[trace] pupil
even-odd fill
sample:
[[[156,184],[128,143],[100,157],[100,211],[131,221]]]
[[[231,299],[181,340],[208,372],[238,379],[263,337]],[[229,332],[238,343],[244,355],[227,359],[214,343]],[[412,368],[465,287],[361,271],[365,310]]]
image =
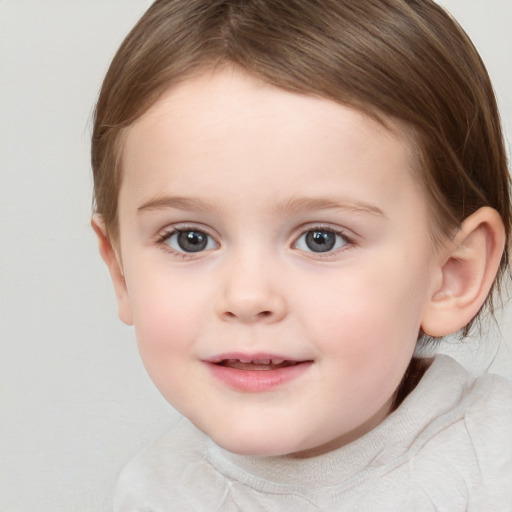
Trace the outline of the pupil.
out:
[[[207,245],[207,237],[204,233],[193,231],[183,231],[178,234],[178,244],[183,251],[190,252],[198,252],[205,249]]]
[[[306,236],[306,244],[308,248],[315,252],[326,252],[332,250],[335,245],[336,237],[334,233],[327,231],[310,231]]]

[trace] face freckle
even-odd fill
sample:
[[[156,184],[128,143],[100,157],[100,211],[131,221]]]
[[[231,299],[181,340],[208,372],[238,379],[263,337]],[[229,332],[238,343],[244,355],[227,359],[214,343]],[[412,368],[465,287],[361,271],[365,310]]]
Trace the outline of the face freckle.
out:
[[[119,200],[120,252],[126,287],[119,291],[133,320],[143,361],[153,381],[168,401],[220,445],[234,452],[267,455],[320,453],[352,441],[380,423],[389,411],[391,399],[410,361],[420,329],[424,307],[432,295],[436,261],[429,234],[428,206],[411,171],[406,141],[358,111],[333,102],[283,91],[235,70],[226,69],[193,77],[170,91],[126,131],[123,177]]]

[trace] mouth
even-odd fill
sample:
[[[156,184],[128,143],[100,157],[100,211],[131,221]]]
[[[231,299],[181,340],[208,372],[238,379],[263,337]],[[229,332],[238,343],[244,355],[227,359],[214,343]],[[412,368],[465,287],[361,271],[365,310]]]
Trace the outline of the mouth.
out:
[[[224,359],[215,364],[220,366],[239,370],[256,371],[268,371],[295,366],[302,363],[300,361],[296,361],[274,358],[276,359],[256,359],[252,360],[246,359]]]
[[[239,354],[224,354],[204,361],[207,365],[212,375],[223,384],[234,390],[245,392],[255,392],[272,391],[300,377],[313,365],[314,360],[301,360],[268,354],[245,355]]]

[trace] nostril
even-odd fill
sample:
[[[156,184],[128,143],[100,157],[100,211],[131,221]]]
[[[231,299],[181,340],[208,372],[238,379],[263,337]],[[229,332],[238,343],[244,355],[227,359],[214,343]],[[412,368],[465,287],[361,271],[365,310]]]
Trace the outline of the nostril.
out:
[[[259,321],[270,323],[278,321],[286,315],[286,307],[284,301],[281,297],[272,296],[266,297],[255,296],[235,297],[229,295],[221,298],[215,306],[216,314],[224,321],[232,322],[237,321],[244,323],[260,322]]]
[[[268,310],[264,310],[254,315],[245,315],[240,313],[238,314],[231,311],[225,311],[224,316],[227,318],[231,319],[240,318],[242,319],[247,317],[248,319],[249,317],[254,320],[259,319],[257,318],[262,319],[270,317],[273,315],[272,311]]]

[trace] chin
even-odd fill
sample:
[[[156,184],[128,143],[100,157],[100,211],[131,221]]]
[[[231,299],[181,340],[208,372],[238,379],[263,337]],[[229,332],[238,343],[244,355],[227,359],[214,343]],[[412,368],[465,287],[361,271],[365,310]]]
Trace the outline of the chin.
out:
[[[297,428],[297,422],[259,410],[256,415],[253,411],[240,410],[237,414],[228,414],[212,416],[202,414],[194,416],[191,414],[187,417],[203,432],[220,447],[234,454],[252,456],[281,456],[313,448],[317,439],[312,428]],[[223,417],[222,422],[219,417]]]

